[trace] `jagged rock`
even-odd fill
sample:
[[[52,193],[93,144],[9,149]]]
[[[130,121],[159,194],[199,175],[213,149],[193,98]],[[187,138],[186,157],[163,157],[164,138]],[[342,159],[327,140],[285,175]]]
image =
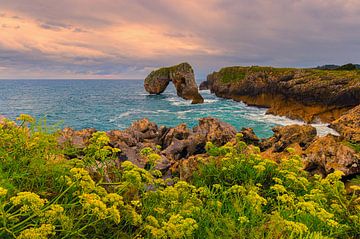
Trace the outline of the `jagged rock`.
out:
[[[185,130],[186,134],[190,133],[188,137],[181,139],[173,138],[171,143],[163,152],[166,156],[175,160],[186,158],[192,155],[205,153],[205,148],[206,142],[211,142],[218,146],[223,145],[231,140],[235,137],[236,133],[236,129],[232,126],[215,118],[210,117],[206,117],[199,120],[199,125],[193,128],[192,133]],[[179,128],[183,129],[184,125]]]
[[[202,84],[199,85],[199,90],[209,90],[209,82],[208,81],[204,81],[200,83]]]
[[[301,148],[306,149],[312,141],[313,141],[317,134],[316,130],[313,126],[309,125],[290,125],[288,126],[277,126],[273,128],[274,135],[271,137],[265,140],[260,143],[260,148],[263,150],[268,150],[270,147],[270,151],[278,153],[283,151],[289,146],[294,144],[298,144]]]
[[[268,113],[285,116],[295,119],[299,119],[309,123],[317,121],[330,122],[338,118],[345,112],[356,105],[360,104],[360,77],[357,70],[353,71],[336,71],[307,69],[260,67],[256,66],[250,67],[236,67],[225,67],[219,71],[208,75],[207,80],[211,92],[220,97],[233,99],[251,105],[265,107],[269,108]]]
[[[332,122],[329,126],[339,132],[342,137],[347,140],[356,143],[360,143],[360,105],[357,106],[338,119]]]
[[[336,136],[330,135],[325,136],[317,139],[304,151],[305,165],[305,169],[310,172],[324,175],[324,176],[337,170],[344,172],[345,176],[355,175],[360,173],[360,157],[359,153],[356,153],[355,150],[345,144]]]
[[[172,171],[174,172],[178,172],[181,180],[189,180],[192,176],[195,170],[196,171],[198,168],[199,162],[204,162],[207,160],[208,156],[205,154],[198,154],[200,155],[195,155],[191,156],[186,159],[179,161],[172,167]]]
[[[65,144],[69,144],[73,146],[75,148],[81,149],[85,148],[88,143],[90,138],[91,138],[92,134],[96,132],[96,129],[92,128],[85,129],[79,130],[75,130],[69,127],[65,128],[60,132],[60,136],[58,138],[58,143],[61,145]]]
[[[235,136],[237,132],[235,128],[231,125],[227,123],[221,121],[215,118],[211,117],[205,117],[207,118],[203,118],[199,119],[199,125],[194,127],[193,132],[198,135],[205,137],[206,142],[210,141],[211,142],[218,146],[219,146],[223,145],[232,140]]]
[[[258,145],[260,140],[259,139],[254,132],[252,128],[242,128],[240,132],[243,136],[242,139],[245,143],[250,144],[257,146]]]
[[[151,94],[161,94],[165,90],[171,80],[173,83],[177,91],[177,95],[187,100],[192,100],[192,104],[204,103],[203,97],[199,94],[197,85],[195,79],[193,70],[190,64],[186,63],[182,63],[174,66],[161,68],[157,70],[151,72],[145,79],[144,84],[145,90]]]
[[[184,123],[181,124],[169,130],[164,136],[162,140],[162,146],[163,148],[167,148],[171,143],[174,139],[181,140],[187,139],[189,136],[191,132],[190,129],[188,129],[186,124]]]

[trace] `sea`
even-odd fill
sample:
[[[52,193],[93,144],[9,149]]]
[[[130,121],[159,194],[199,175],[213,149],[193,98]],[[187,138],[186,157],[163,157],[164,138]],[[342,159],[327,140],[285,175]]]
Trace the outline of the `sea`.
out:
[[[266,108],[251,107],[239,102],[228,99],[219,98],[207,91],[200,91],[205,100],[203,104],[192,105],[191,101],[187,101],[177,96],[174,87],[171,83],[162,95],[150,95],[144,89],[142,80],[0,80],[0,115],[14,120],[22,113],[31,115],[38,119],[46,119],[47,125],[54,125],[59,128],[70,127],[75,129],[92,128],[103,131],[115,129],[124,129],[130,126],[132,122],[146,117],[157,124],[172,127],[185,122],[190,128],[198,125],[198,119],[209,116],[215,117],[232,125],[239,130],[244,127],[251,127],[260,138],[271,137],[273,127],[279,125],[303,124],[303,122],[283,117],[266,114]],[[319,135],[325,135],[329,133],[337,134],[325,124],[314,124]]]

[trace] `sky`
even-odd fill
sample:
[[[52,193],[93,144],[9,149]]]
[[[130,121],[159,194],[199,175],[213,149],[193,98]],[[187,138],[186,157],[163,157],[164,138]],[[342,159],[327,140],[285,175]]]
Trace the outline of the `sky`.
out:
[[[225,66],[242,65],[259,65],[289,67],[310,67],[326,64],[360,63],[360,0],[168,0],[0,0],[0,79],[142,79],[154,69],[187,61],[194,67],[197,78],[204,78],[208,74]]]

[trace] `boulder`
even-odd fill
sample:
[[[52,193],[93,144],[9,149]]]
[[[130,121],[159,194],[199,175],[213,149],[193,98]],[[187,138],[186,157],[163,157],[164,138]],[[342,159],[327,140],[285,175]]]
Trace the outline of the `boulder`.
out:
[[[259,141],[260,141],[256,134],[254,132],[252,128],[242,128],[240,132],[243,136],[242,139],[246,144],[251,144],[256,146],[259,145]]]
[[[232,126],[215,118],[209,117],[199,119],[199,126],[194,127],[192,131],[187,131],[182,124],[181,126],[181,130],[176,132],[182,132],[181,137],[179,138],[172,137],[171,143],[163,150],[163,154],[172,159],[177,160],[187,158],[192,155],[200,154],[205,153],[205,146],[207,142],[211,142],[218,146],[221,146],[234,139],[236,134],[236,129]],[[173,133],[169,131],[170,135],[173,135]]]
[[[330,135],[325,136],[317,139],[304,151],[305,169],[313,174],[315,173],[320,174],[324,176],[337,170],[344,172],[345,176],[352,176],[360,173],[360,154],[358,153],[352,148],[342,142],[340,138],[336,136]]]
[[[235,136],[237,132],[235,128],[231,125],[225,122],[223,122],[216,118],[210,117],[205,117],[207,118],[203,118],[199,119],[199,125],[194,127],[193,131],[195,135],[199,135],[200,137],[204,137],[206,142],[211,142],[218,146],[219,146],[223,145],[232,140]]]
[[[79,130],[75,130],[71,128],[67,127],[68,128],[64,128],[60,133],[60,135],[58,138],[58,143],[61,145],[65,144],[69,144],[75,148],[82,149],[86,147],[92,135],[92,134],[96,132],[96,129],[92,128],[85,129]]]
[[[334,129],[340,133],[340,134],[345,140],[350,141],[356,143],[360,143],[360,104],[349,111],[338,119],[334,121],[330,124],[330,127]]]
[[[273,128],[274,135],[271,137],[262,141],[260,144],[260,148],[263,150],[267,150],[269,149],[273,152],[278,153],[284,151],[288,147],[294,144],[298,144],[302,149],[306,149],[315,138],[317,134],[316,128],[310,125],[289,125],[287,126],[277,126]]]
[[[203,97],[199,94],[197,85],[195,79],[194,72],[190,64],[186,63],[182,63],[174,66],[161,68],[157,70],[151,72],[145,79],[144,84],[145,90],[151,94],[161,94],[165,90],[168,85],[170,81],[174,84],[178,96],[184,99],[188,100],[192,100],[192,104],[204,103]]]

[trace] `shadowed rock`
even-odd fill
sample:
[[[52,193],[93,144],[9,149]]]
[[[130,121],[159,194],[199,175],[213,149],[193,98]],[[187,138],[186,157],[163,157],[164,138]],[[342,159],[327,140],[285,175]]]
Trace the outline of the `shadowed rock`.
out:
[[[190,64],[186,63],[181,63],[181,64],[169,67],[165,67],[151,72],[145,79],[144,84],[145,90],[151,94],[161,94],[167,87],[170,81],[174,84],[178,96],[184,99],[188,100],[192,100],[192,104],[204,103],[203,97],[199,94],[197,85],[195,81],[194,72]]]
[[[207,81],[203,81],[199,86],[199,90],[209,90],[209,82]]]

